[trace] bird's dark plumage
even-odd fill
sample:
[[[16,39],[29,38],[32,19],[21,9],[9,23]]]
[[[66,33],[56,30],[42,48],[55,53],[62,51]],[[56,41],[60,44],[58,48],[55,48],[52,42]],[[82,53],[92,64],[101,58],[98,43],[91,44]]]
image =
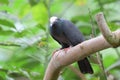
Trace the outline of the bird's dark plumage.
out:
[[[84,38],[82,34],[81,33],[73,23],[67,20],[56,18],[58,17],[51,17],[50,22],[51,23],[50,26],[50,33],[53,38],[62,46],[62,49],[67,48],[70,46],[74,46],[84,41]],[[93,70],[87,58],[83,58],[85,59],[78,61],[78,64],[80,69],[82,73],[93,73]]]

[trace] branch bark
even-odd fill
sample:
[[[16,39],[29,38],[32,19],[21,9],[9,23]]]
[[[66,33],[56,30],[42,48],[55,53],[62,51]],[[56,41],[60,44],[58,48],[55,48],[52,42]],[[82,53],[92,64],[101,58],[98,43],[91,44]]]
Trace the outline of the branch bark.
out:
[[[116,34],[112,33],[107,24],[105,20],[104,16],[102,12],[100,12],[100,13],[96,15],[96,20],[100,30],[102,33],[104,37],[113,47],[117,47],[119,45],[120,45],[120,44],[117,44],[120,42],[120,39],[116,37],[119,37],[119,35],[114,35]]]
[[[108,43],[105,37],[104,39],[105,35],[104,37],[102,36],[98,36],[98,37],[90,39],[91,40],[87,40],[83,42],[82,43],[70,48],[70,49],[66,51],[62,50],[57,51],[52,57],[48,65],[47,69],[45,73],[44,79],[42,80],[57,80],[58,77],[60,72],[64,67],[69,65],[72,64],[72,63],[82,59],[89,55],[102,50],[108,48],[112,47],[112,43],[111,45],[109,42]],[[118,41],[116,42],[118,42],[116,47],[119,46],[120,46],[120,30],[118,30],[114,32],[114,35],[118,37],[116,37]],[[96,22],[99,24],[103,24],[101,25],[104,26],[103,28],[105,28],[105,27],[104,23],[105,25],[105,21],[101,21],[103,19],[98,19],[99,21],[100,22]],[[95,18],[100,18],[102,17],[104,18],[102,15],[101,17],[97,17]]]

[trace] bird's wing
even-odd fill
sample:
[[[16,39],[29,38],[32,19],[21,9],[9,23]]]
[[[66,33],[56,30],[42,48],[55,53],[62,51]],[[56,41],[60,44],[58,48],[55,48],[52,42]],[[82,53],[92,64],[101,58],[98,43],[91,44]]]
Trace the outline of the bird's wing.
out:
[[[60,45],[61,43],[58,39],[53,36],[52,35],[53,39],[55,39]]]
[[[63,28],[64,32],[63,30],[64,34],[64,36],[65,36],[67,40],[68,38],[68,41],[72,44],[70,45],[74,46],[84,41],[84,37],[83,36],[80,32],[79,29],[76,28],[75,25],[70,22],[66,22],[67,24],[66,23],[64,27],[63,25],[64,30]],[[93,73],[93,70],[87,58],[85,58],[83,59],[78,61],[78,64],[80,69],[82,73]]]
[[[68,21],[67,23],[66,21],[67,25],[66,23],[64,27],[63,25],[64,30],[63,28],[63,33],[64,35],[68,40],[71,44],[73,46],[74,46],[84,41],[84,37],[83,36],[80,32],[78,28],[77,30],[77,27],[75,25]]]

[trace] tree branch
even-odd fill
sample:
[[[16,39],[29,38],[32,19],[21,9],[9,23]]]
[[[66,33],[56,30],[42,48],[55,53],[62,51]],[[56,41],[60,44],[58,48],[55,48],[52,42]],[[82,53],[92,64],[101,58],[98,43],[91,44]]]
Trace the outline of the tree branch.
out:
[[[98,36],[98,37],[90,39],[91,40],[87,40],[83,42],[82,43],[75,46],[71,48],[66,51],[62,50],[57,51],[52,57],[48,65],[47,70],[46,69],[45,75],[43,80],[57,80],[58,77],[60,72],[64,67],[69,65],[72,64],[72,63],[82,59],[88,56],[89,56],[89,55],[102,50],[108,48],[112,47],[112,45],[107,42],[104,38],[106,36],[102,37],[104,36]],[[114,37],[117,38],[119,40],[118,43],[115,44],[119,44],[118,46],[120,46],[120,35],[120,30],[118,30],[114,32],[114,35],[118,37]],[[98,24],[102,24],[104,27],[106,23],[102,23],[106,21],[100,21],[103,19],[97,19],[99,20]],[[102,16],[100,17],[96,17],[99,18],[103,17],[104,18],[103,16]]]
[[[102,12],[100,12],[100,13],[96,15],[96,20],[100,30],[102,33],[104,37],[113,47],[117,47],[119,44],[120,46],[120,44],[117,43],[120,43],[120,41],[119,37],[118,39],[119,35],[117,35],[111,32],[105,20],[104,16]]]

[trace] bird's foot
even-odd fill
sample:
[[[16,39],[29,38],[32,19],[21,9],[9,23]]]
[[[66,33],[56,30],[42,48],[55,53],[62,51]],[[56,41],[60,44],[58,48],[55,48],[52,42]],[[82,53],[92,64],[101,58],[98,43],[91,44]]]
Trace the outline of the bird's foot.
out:
[[[65,53],[71,48],[71,46],[67,48],[64,48],[63,51],[64,49]],[[62,49],[62,48],[56,50],[52,53],[52,57],[57,51],[62,50]]]
[[[71,47],[71,46],[67,48],[64,48],[65,54]]]

